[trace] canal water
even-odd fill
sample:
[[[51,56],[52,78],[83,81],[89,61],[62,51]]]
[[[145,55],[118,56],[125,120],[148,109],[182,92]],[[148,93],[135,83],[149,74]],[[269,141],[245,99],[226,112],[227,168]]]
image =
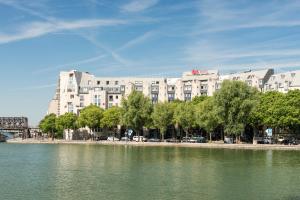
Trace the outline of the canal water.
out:
[[[0,144],[0,200],[31,200],[35,199],[40,200],[79,200],[83,199],[90,200],[96,199],[103,200],[117,199],[124,200],[180,199],[184,200],[195,199],[255,200],[259,199],[268,200],[296,200],[300,199],[300,151],[248,150],[206,149],[171,147],[147,147],[125,146],[79,145]]]

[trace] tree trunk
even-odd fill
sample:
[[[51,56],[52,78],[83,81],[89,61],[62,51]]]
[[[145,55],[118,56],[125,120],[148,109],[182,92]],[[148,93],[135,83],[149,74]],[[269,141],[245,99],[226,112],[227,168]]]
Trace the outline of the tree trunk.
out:
[[[212,143],[212,133],[210,132],[209,131],[210,143]]]

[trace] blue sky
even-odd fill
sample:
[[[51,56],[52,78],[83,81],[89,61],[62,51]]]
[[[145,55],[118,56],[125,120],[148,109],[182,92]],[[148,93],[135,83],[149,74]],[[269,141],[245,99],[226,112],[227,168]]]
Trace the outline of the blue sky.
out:
[[[36,125],[46,112],[48,104],[54,93],[59,71],[73,69],[88,71],[98,76],[180,76],[182,72],[193,68],[204,69],[218,69],[222,72],[229,72],[249,69],[273,67],[279,72],[300,68],[300,1],[270,0],[251,0],[198,0],[73,0],[0,0],[0,67],[1,71],[0,86],[1,91],[0,102],[0,116],[28,116],[31,124]]]

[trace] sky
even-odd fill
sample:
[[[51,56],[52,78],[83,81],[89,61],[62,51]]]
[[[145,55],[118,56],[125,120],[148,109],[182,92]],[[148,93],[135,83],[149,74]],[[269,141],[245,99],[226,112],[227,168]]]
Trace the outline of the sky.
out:
[[[296,69],[300,69],[300,0],[232,0],[228,1],[220,0],[46,0],[0,0],[0,87],[1,91],[0,100],[0,116],[27,116],[31,125],[37,125],[41,118],[46,114],[49,102],[54,95],[56,85],[60,71],[75,69],[82,71],[87,71],[98,76],[151,76],[180,77],[182,72],[194,69],[217,69],[222,73],[227,73],[251,69],[274,68],[277,73]]]

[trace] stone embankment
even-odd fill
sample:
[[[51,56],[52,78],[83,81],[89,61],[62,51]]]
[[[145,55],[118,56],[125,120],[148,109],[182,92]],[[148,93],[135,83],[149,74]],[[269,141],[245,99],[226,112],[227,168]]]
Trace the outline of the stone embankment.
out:
[[[293,145],[263,144],[235,144],[213,143],[179,143],[157,142],[137,142],[129,141],[131,142],[121,141],[94,141],[86,140],[88,141],[80,140],[67,141],[65,140],[43,140],[27,139],[23,140],[19,138],[17,139],[12,139],[7,141],[7,143],[22,144],[74,144],[97,145],[117,145],[140,146],[147,146],[152,147],[156,146],[167,147],[180,147],[203,148],[209,148],[232,149],[243,149],[266,150],[300,150],[300,145]]]

